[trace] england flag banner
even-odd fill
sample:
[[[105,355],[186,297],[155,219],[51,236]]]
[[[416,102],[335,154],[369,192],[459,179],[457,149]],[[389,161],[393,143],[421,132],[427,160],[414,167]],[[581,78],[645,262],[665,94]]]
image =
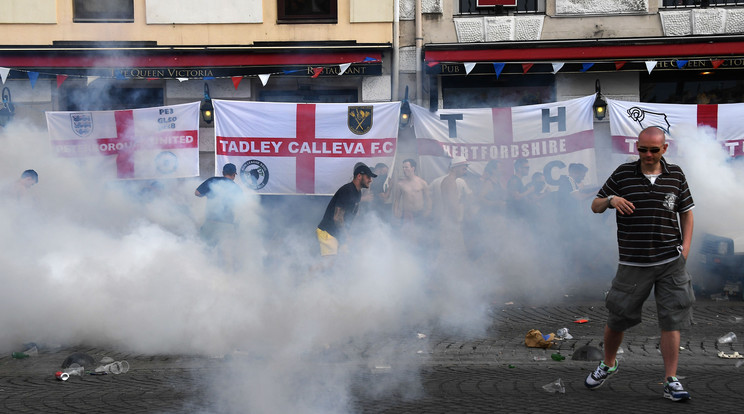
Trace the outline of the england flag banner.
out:
[[[592,106],[596,97],[593,95],[555,103],[501,108],[445,109],[434,112],[412,104],[413,121],[421,166],[420,174],[429,181],[448,172],[450,158],[463,155],[470,163],[469,169],[480,175],[490,160],[498,160],[500,170],[505,177],[512,176],[514,161],[519,158],[529,159],[531,171],[544,172],[547,184],[555,185],[561,175],[568,175],[567,166],[572,163],[582,163],[589,169],[584,184],[594,184],[596,180],[596,169]]]
[[[655,126],[660,128],[666,132],[670,141],[669,153],[676,154],[673,142],[676,135],[694,133],[700,127],[707,128],[725,148],[731,157],[744,156],[744,123],[740,122],[741,115],[744,111],[744,104],[740,103],[730,104],[707,104],[703,105],[689,104],[662,104],[608,100],[608,110],[610,118],[610,130],[612,138],[613,153],[625,156],[637,156],[636,143],[639,132],[647,127]]]
[[[53,153],[59,157],[72,158],[79,162],[94,165],[103,178],[136,179],[149,179],[194,177],[199,175],[199,102],[185,104],[126,110],[104,111],[60,111],[46,112],[47,125]]]
[[[357,162],[363,162],[373,168],[378,163],[384,163],[390,166],[396,151],[400,102],[359,104],[303,104],[213,100],[215,115],[216,174],[220,174],[223,164],[232,163],[237,166],[240,179],[247,187],[264,194],[334,194],[339,187],[351,180],[354,167]]]

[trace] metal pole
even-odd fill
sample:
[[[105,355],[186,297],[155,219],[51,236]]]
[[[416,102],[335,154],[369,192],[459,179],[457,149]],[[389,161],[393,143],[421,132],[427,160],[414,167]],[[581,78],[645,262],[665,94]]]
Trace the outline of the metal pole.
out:
[[[415,44],[416,66],[416,102],[418,105],[422,105],[423,84],[422,67],[423,63],[422,58],[423,34],[422,25],[422,0],[416,0],[415,5]]]
[[[392,92],[391,100],[395,101],[399,100],[399,82],[400,44],[399,37],[400,15],[399,11],[400,9],[400,0],[394,0],[394,6],[393,37],[393,45],[392,74]]]

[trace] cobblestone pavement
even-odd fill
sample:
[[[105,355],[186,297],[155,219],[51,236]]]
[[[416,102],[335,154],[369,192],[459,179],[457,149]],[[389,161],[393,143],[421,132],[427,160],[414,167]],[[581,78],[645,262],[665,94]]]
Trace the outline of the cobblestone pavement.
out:
[[[463,413],[498,412],[521,413],[550,412],[614,412],[631,410],[637,413],[680,412],[739,412],[744,392],[744,359],[725,359],[718,356],[719,351],[744,353],[744,322],[736,319],[744,316],[744,302],[698,302],[695,306],[696,323],[691,330],[683,331],[679,375],[693,398],[687,403],[673,403],[662,398],[663,364],[658,348],[659,335],[655,322],[655,310],[651,301],[644,310],[645,322],[626,333],[619,370],[603,388],[592,391],[585,389],[582,381],[598,362],[572,359],[574,351],[586,345],[602,348],[601,335],[606,311],[600,302],[566,302],[548,306],[498,305],[492,311],[493,325],[485,335],[465,338],[428,331],[425,339],[395,338],[370,344],[363,354],[384,347],[419,359],[418,364],[361,365],[350,380],[351,400],[347,411],[366,413]],[[247,412],[239,409],[226,409],[199,379],[215,374],[229,359],[157,355],[134,355],[96,348],[68,348],[52,352],[43,350],[35,357],[19,360],[6,355],[0,358],[0,412],[18,413],[117,412],[136,413]],[[73,377],[63,383],[52,375],[63,359],[72,352],[84,352],[99,359],[103,355],[130,362],[130,372],[119,375]],[[559,342],[553,349],[547,350],[524,347],[524,334],[531,329],[552,332],[566,326],[574,339]],[[326,364],[355,364],[360,350],[355,347],[337,349],[340,357]],[[549,393],[542,387],[561,378],[566,393]],[[716,338],[732,330],[740,340],[731,344],[718,344]],[[413,381],[403,381],[393,388],[382,386],[387,382],[400,380],[402,374]],[[562,361],[551,360],[553,352],[567,357]],[[589,323],[579,324],[571,322],[579,317],[587,318]]]

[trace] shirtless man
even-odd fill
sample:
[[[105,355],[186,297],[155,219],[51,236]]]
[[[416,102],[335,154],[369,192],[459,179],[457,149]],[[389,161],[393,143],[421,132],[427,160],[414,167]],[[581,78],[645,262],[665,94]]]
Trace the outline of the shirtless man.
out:
[[[426,181],[416,175],[416,161],[412,159],[405,159],[402,164],[403,178],[399,180],[395,189],[393,201],[393,212],[396,218],[400,219],[404,222],[415,222],[423,217],[427,217],[431,211],[431,199]]]

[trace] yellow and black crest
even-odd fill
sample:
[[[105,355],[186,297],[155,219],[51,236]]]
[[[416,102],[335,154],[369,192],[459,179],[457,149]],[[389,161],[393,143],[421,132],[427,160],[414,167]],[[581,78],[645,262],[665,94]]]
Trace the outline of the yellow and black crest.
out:
[[[347,123],[351,132],[357,135],[363,135],[370,131],[373,123],[373,106],[355,106],[351,107],[348,107],[348,116]]]

